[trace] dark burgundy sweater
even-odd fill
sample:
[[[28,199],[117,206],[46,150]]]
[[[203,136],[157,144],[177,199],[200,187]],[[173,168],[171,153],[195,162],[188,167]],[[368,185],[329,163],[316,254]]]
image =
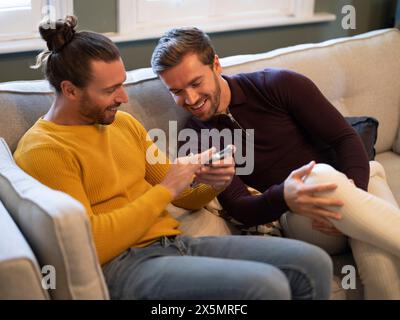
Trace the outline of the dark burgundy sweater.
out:
[[[274,221],[288,210],[283,193],[284,181],[292,171],[314,160],[318,163],[328,163],[354,180],[355,184],[362,189],[367,190],[369,178],[369,165],[366,151],[360,138],[354,129],[347,123],[343,117],[325,97],[311,80],[300,74],[286,70],[276,69],[267,69],[259,72],[240,74],[231,77],[225,76],[231,91],[230,112],[236,122],[226,115],[218,115],[206,122],[201,122],[195,118],[190,119],[186,127],[194,129],[198,131],[203,128],[234,129],[241,127],[245,129],[254,129],[255,135],[254,142],[255,162],[253,174],[245,176],[235,176],[230,186],[217,197],[230,216],[249,226]],[[263,192],[258,196],[251,196],[244,184]],[[246,143],[246,138],[243,134],[243,142]]]

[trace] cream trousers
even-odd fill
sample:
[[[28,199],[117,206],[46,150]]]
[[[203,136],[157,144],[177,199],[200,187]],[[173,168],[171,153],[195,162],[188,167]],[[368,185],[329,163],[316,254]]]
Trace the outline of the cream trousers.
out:
[[[345,251],[347,247],[347,241],[349,241],[359,272],[361,280],[364,285],[365,299],[400,299],[400,209],[392,193],[387,184],[384,168],[377,161],[370,161],[370,180],[367,192],[354,186],[344,174],[325,164],[316,164],[311,173],[305,180],[305,184],[313,184],[331,182],[335,183],[339,186],[334,191],[322,193],[321,196],[343,200],[344,204],[342,208],[330,208],[342,214],[342,220],[331,220],[335,227],[346,236],[330,236],[311,228],[311,220],[298,214],[288,212],[281,217],[281,224],[286,237],[302,240],[319,246],[324,249],[330,254],[339,254]]]

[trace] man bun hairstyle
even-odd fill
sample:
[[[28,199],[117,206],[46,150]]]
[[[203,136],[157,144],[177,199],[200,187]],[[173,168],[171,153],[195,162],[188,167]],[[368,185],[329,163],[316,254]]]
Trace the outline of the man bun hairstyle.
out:
[[[46,42],[49,51],[56,52],[60,52],[64,46],[71,42],[76,32],[75,28],[77,25],[77,18],[74,16],[67,16],[65,20],[59,20],[54,24],[55,28],[51,26],[51,22],[47,21],[40,24],[39,27],[39,32],[41,36]]]
[[[158,75],[167,70],[179,64],[185,55],[192,53],[197,54],[200,60],[203,64],[212,66],[214,61],[215,54],[215,50],[208,35],[199,29],[194,27],[185,27],[181,28],[175,28],[168,31],[160,38],[156,47],[153,52],[151,60],[151,65],[154,73]]]
[[[74,16],[68,16],[64,19],[60,19],[56,21],[43,20],[39,26],[39,32],[42,38],[46,43],[48,49],[39,54],[37,58],[36,63],[32,68],[36,69],[43,67],[45,76],[53,88],[59,93],[61,92],[61,82],[66,80],[70,81],[76,86],[80,88],[86,87],[92,78],[91,69],[91,61],[98,61],[111,62],[120,59],[120,52],[114,43],[106,37],[98,33],[87,31],[75,31],[79,20]]]

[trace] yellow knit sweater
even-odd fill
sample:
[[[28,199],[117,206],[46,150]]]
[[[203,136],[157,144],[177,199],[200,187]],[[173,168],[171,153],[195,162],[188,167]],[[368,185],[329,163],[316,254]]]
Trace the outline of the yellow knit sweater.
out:
[[[172,199],[171,193],[160,184],[167,172],[169,164],[150,164],[146,159],[146,151],[150,148],[154,151],[156,146],[150,141],[146,140],[147,132],[139,122],[127,113],[118,112],[115,121],[110,125],[86,125],[66,126],[39,119],[20,141],[14,156],[17,163],[24,171],[51,188],[65,192],[81,202],[85,207],[91,223],[92,231],[100,263],[104,264],[131,246],[144,247],[164,235],[175,235],[181,233],[177,228],[179,224],[165,209]],[[195,189],[187,189],[173,204],[189,209],[198,209],[214,198],[217,194],[210,186],[201,185]],[[162,152],[157,150],[153,155],[160,156],[157,152]]]

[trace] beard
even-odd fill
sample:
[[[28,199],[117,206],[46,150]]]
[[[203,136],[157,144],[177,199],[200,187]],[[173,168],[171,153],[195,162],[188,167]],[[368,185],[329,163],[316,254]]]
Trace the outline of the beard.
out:
[[[215,89],[211,95],[210,98],[210,102],[211,106],[210,108],[210,112],[208,115],[207,120],[208,120],[217,114],[220,103],[221,93],[221,89],[220,84],[217,77],[214,72],[214,77]]]
[[[212,94],[205,95],[201,98],[205,98],[209,101],[210,105],[209,109],[202,116],[201,114],[201,118],[196,116],[195,117],[202,121],[207,121],[209,120],[218,113],[219,105],[220,105],[221,91],[221,87],[217,77],[215,73],[213,73],[214,83],[214,85],[215,89],[210,93]]]
[[[116,104],[105,107],[94,103],[89,96],[85,93],[82,98],[82,102],[79,111],[81,115],[89,120],[93,124],[109,125],[114,122],[116,112],[109,110],[112,108],[118,108],[121,104]]]

